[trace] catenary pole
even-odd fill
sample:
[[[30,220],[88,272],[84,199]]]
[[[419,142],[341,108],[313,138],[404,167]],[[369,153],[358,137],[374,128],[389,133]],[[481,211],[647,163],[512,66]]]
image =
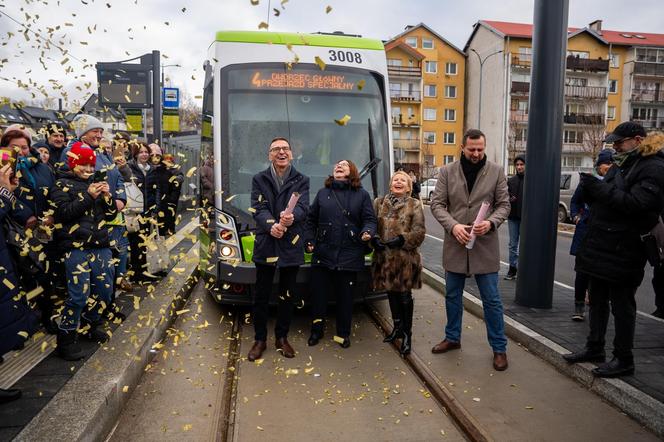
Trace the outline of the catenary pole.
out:
[[[565,72],[569,0],[534,0],[533,54],[526,155],[527,170],[525,175],[521,229],[521,237],[516,296],[516,303],[531,308],[552,308],[557,229],[557,211],[559,196],[564,97],[564,76]]]
[[[160,76],[160,51],[156,50],[152,50],[152,71],[153,77],[152,81],[153,87],[153,138],[154,136],[153,142],[160,144],[162,144],[162,127],[161,102],[162,98]]]

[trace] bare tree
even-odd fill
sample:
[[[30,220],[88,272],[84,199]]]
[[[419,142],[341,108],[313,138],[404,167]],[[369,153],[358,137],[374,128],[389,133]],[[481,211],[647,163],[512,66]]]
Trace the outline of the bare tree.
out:
[[[431,177],[432,172],[435,168],[435,164],[431,164],[427,161],[427,157],[431,157],[433,149],[431,144],[425,143],[423,138],[420,143],[420,171],[419,176],[421,180],[427,179]]]
[[[201,108],[187,91],[181,89],[180,94],[180,104],[179,113],[181,129],[182,131],[191,130],[199,130],[201,127]]]
[[[523,126],[520,119],[517,117],[515,112],[511,112],[508,122],[507,144],[508,162],[508,167],[511,168],[514,162],[514,158],[519,154],[526,152],[522,147],[525,140],[523,137]]]
[[[598,101],[595,101],[585,104],[585,113],[577,115],[577,123],[582,125],[583,138],[582,145],[583,152],[592,158],[593,165],[596,160],[599,153],[604,148],[604,140],[606,133],[606,123],[604,111],[604,104]]]

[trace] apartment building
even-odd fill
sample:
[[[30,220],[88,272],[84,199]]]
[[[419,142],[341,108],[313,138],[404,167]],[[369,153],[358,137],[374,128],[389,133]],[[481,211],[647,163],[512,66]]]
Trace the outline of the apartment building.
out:
[[[465,53],[452,44],[425,24],[421,23],[415,26],[407,26],[405,31],[385,43],[390,88],[394,145],[396,166],[415,171],[420,177],[429,177],[435,173],[436,168],[453,161],[459,157],[461,140],[464,128],[465,72]]]
[[[661,90],[664,85],[664,34],[640,34],[603,30],[600,19],[583,28],[569,28],[565,76],[564,132],[561,158],[563,170],[578,170],[591,168],[598,151],[604,147],[602,141],[606,131],[611,131],[621,120],[637,120],[649,128],[662,128],[664,100]],[[476,122],[487,135],[488,153],[490,159],[508,167],[515,155],[526,150],[530,78],[532,58],[532,24],[480,20],[476,24],[464,49],[467,54],[467,88],[466,117],[471,125]]]

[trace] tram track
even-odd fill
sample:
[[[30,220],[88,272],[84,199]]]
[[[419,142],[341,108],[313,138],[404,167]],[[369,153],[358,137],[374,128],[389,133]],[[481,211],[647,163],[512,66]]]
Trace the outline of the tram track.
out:
[[[226,365],[224,386],[223,391],[220,397],[220,407],[221,411],[217,425],[217,429],[214,433],[216,442],[229,442],[233,441],[233,433],[235,413],[235,405],[237,394],[238,377],[237,375],[241,357],[240,355],[242,324],[240,309],[236,307],[233,317],[233,323],[230,335],[231,341],[228,350],[228,360]]]
[[[489,442],[494,440],[486,429],[484,429],[467,408],[462,405],[431,370],[420,356],[413,351],[403,359],[416,377],[429,391],[438,404],[454,422],[467,438],[473,442]],[[370,303],[366,303],[363,310],[385,337],[389,334],[392,326],[384,316]],[[395,341],[392,346],[397,354],[399,350],[397,344],[401,341]]]

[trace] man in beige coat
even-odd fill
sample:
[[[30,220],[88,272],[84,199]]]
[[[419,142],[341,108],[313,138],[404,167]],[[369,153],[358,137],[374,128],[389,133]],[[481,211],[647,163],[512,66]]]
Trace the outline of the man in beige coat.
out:
[[[460,348],[463,307],[462,298],[466,277],[474,275],[481,294],[489,344],[494,352],[493,365],[496,370],[503,371],[508,365],[506,354],[507,340],[504,333],[503,310],[501,298],[498,289],[498,272],[500,267],[497,228],[505,221],[510,211],[509,195],[505,174],[500,166],[487,160],[485,153],[486,143],[485,135],[480,130],[470,129],[464,134],[461,159],[440,169],[438,180],[431,199],[431,211],[446,232],[443,248],[443,266],[446,272],[446,303],[447,321],[444,340],[432,348],[432,353],[441,353]],[[490,204],[485,220],[473,225],[483,201]],[[477,237],[471,250],[466,247],[471,237],[471,230]]]

